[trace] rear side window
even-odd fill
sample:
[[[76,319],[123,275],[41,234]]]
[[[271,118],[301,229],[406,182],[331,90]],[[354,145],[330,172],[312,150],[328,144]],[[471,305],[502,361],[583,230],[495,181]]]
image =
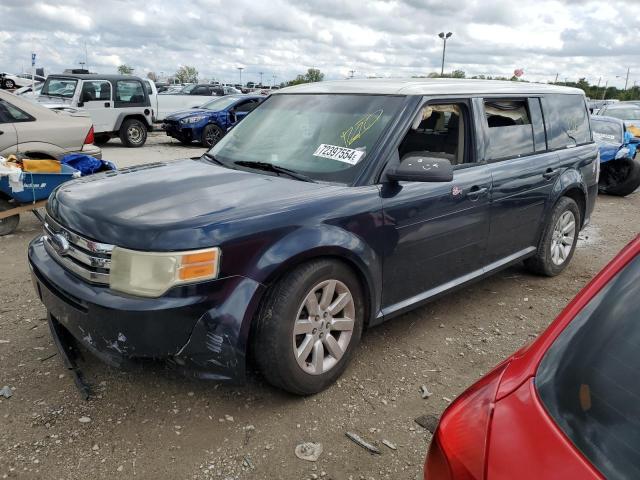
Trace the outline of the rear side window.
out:
[[[118,80],[116,83],[116,96],[115,101],[121,106],[134,106],[143,105],[145,102],[145,93],[141,82],[136,80]]]
[[[591,141],[591,135],[589,125],[588,112],[584,97],[581,95],[550,94],[543,97],[543,110],[547,132],[548,145],[550,149],[557,149],[571,147],[587,143]]]
[[[20,109],[9,103],[4,100],[0,100],[0,123],[6,123],[25,122],[35,120],[32,116]]]
[[[536,386],[542,402],[550,415],[573,443],[607,479],[640,479],[640,380],[640,269],[640,257],[637,257],[598,293],[563,332],[545,355],[536,375]]]
[[[488,127],[488,137],[487,159],[492,160],[521,156],[531,154],[535,152],[533,129],[526,101],[514,101],[488,100],[484,102],[485,116]]]

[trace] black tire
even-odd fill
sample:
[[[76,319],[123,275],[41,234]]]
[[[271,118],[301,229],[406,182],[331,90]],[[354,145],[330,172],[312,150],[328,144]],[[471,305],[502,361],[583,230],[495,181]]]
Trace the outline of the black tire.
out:
[[[14,89],[15,87],[15,82],[11,79],[5,79],[4,82],[4,87],[7,89]]]
[[[209,148],[213,147],[225,134],[223,130],[218,126],[213,124],[209,124],[203,129],[201,141],[202,146]]]
[[[175,138],[184,145],[191,145],[193,142],[191,138],[189,137],[183,136],[179,136]]]
[[[137,119],[126,119],[122,124],[119,131],[119,135],[122,142],[126,147],[133,148],[141,147],[145,144],[147,137],[147,127],[143,122]]]
[[[8,235],[15,231],[18,226],[20,217],[18,214],[6,218],[0,219],[0,236]],[[0,197],[0,212],[5,211],[11,209],[16,206],[12,204],[7,200]]]
[[[525,266],[534,273],[551,277],[560,274],[570,262],[575,250],[581,223],[581,213],[577,204],[573,199],[566,197],[561,197],[554,207],[539,244],[536,254],[532,257],[525,260]],[[552,246],[554,242],[554,235],[558,235],[555,230],[558,225],[561,218],[566,212],[570,212],[573,216],[574,225],[573,237],[570,243],[570,250],[560,264],[556,263],[553,257],[552,250]]]
[[[357,277],[349,267],[339,261],[327,260],[315,260],[297,267],[272,286],[262,304],[257,315],[252,333],[252,352],[258,368],[269,383],[286,391],[299,395],[308,395],[320,392],[335,382],[343,372],[359,343],[364,322],[365,308],[362,287]],[[322,373],[313,374],[306,371],[299,365],[294,353],[295,343],[302,336],[301,345],[308,339],[310,343],[324,342],[334,335],[333,340],[340,339],[343,332],[328,331],[324,339],[318,337],[325,323],[319,315],[315,320],[323,323],[322,328],[294,337],[294,326],[298,320],[299,309],[303,316],[310,315],[303,304],[308,295],[321,283],[329,280],[335,280],[349,291],[353,302],[349,308],[353,308],[353,328],[345,346],[341,358],[337,361],[329,354],[330,349],[325,346],[322,350],[323,357],[334,364]],[[309,355],[310,362],[301,361],[312,369],[313,349]],[[335,314],[346,311],[346,306],[344,311],[338,310]]]
[[[599,188],[600,192],[611,195],[620,196],[625,196],[634,192],[640,185],[640,162],[637,156],[633,159],[623,159],[610,161],[602,165],[599,184]]]
[[[94,144],[98,146],[100,146],[104,145],[110,141],[111,137],[109,134],[96,134],[94,137]]]

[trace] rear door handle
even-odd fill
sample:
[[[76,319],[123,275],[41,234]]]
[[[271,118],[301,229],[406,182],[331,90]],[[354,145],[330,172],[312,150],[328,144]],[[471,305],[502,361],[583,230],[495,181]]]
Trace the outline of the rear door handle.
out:
[[[4,134],[4,131],[0,131],[0,135]]]
[[[542,175],[544,179],[549,180],[554,178],[558,176],[560,172],[559,170],[555,170],[551,168],[548,168]]]
[[[106,107],[110,107],[110,102],[105,102],[104,105]]]
[[[488,192],[488,188],[486,187],[473,186],[466,195],[469,200],[474,201],[478,200],[481,196],[483,196]]]

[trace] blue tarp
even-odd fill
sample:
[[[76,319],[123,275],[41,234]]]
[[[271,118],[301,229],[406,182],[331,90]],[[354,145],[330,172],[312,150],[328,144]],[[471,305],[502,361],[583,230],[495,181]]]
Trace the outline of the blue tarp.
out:
[[[111,162],[104,160],[97,159],[91,156],[82,154],[67,154],[60,160],[62,164],[65,164],[70,166],[81,172],[82,176],[88,175],[102,171],[115,170],[118,168]]]

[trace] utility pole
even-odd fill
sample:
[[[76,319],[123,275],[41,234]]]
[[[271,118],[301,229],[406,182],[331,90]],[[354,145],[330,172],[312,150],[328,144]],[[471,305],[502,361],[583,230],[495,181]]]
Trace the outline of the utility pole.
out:
[[[602,97],[602,100],[606,99],[605,98],[606,93],[608,86],[608,81],[607,79],[605,86]]]
[[[441,73],[441,77],[443,76],[445,59],[446,48],[446,44],[447,40],[448,39],[452,36],[452,32],[449,32],[445,34],[444,32],[440,32],[438,35],[443,41],[443,52],[442,56]]]
[[[260,87],[262,87],[263,79],[263,73],[265,73],[261,71],[260,73],[259,71],[260,79]]]
[[[243,67],[237,67],[237,68],[239,72],[239,82],[242,87],[242,70],[245,68]]]
[[[627,89],[628,82],[629,78],[630,71],[630,67],[628,67],[626,76],[625,83],[624,91],[628,90]]]
[[[275,82],[276,76],[274,73],[272,76],[273,81],[272,86],[275,86]]]
[[[599,89],[601,81],[601,77],[600,76],[597,84],[597,89]]]
[[[351,80],[352,79],[354,78],[354,73],[355,75],[356,70],[351,70],[349,71],[350,75]]]
[[[556,75],[555,79],[554,84],[557,84],[558,80],[559,73],[556,73]]]

